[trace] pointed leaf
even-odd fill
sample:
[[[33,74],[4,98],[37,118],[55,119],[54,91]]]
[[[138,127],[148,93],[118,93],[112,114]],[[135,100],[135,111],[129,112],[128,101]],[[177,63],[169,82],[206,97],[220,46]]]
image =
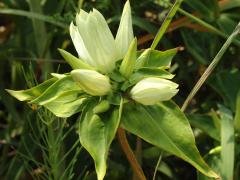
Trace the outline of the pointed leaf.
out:
[[[80,92],[82,92],[81,88],[80,88],[72,78],[71,76],[67,76],[58,80],[53,84],[43,93],[37,98],[31,101],[30,103],[39,104],[39,105],[43,105],[52,101],[58,98],[58,96],[62,95],[64,92],[72,90],[76,90]]]
[[[232,113],[230,110],[223,106],[219,106],[220,115],[221,119],[221,164],[221,171],[222,179],[231,180],[233,179],[234,169],[234,160],[235,162],[234,155],[234,148],[235,144],[234,131],[234,122],[233,118]]]
[[[204,174],[210,177],[218,178],[218,175],[213,172],[204,161],[201,156],[195,144],[194,136],[192,132],[191,128],[185,116],[175,104],[170,101],[151,106],[144,106],[137,104],[132,104],[126,105],[123,111],[122,121],[122,125],[125,129],[134,134],[140,137],[146,141],[171,153],[183,159],[191,164]]]
[[[70,53],[62,49],[58,49],[60,53],[62,56],[73,69],[86,69],[93,70],[95,69],[80,59],[74,56]]]
[[[137,60],[135,69],[138,69],[142,67],[154,67],[169,68],[171,64],[171,62],[173,58],[176,54],[178,50],[178,48],[173,48],[175,49],[170,49],[165,51],[161,51],[148,49],[143,52],[143,54],[141,54]]]
[[[140,69],[135,72],[135,73],[130,76],[129,81],[127,81],[123,84],[121,88],[122,90],[126,90],[128,88],[132,86],[141,80],[145,78],[151,77],[155,77],[167,79],[171,79],[175,76],[174,75],[163,69],[157,68],[140,68]]]
[[[96,104],[97,103],[91,103],[86,109],[83,113],[80,122],[79,127],[79,131],[80,141],[83,146],[90,154],[94,160],[95,164],[96,172],[97,172],[98,180],[102,180],[104,178],[106,171],[107,166],[106,163],[108,153],[110,145],[115,135],[120,122],[122,107],[122,102],[119,108],[115,108],[111,113],[107,112],[103,114],[100,116],[93,113],[93,109]]]
[[[138,39],[134,38],[130,45],[130,46],[121,64],[120,68],[120,72],[124,77],[128,78],[132,73],[136,62],[137,50],[137,40]]]
[[[209,164],[214,171],[219,173],[221,172],[220,168],[221,170],[221,160],[219,147],[220,146],[216,147],[215,148],[210,150],[208,154],[204,156],[204,160]],[[210,178],[198,172],[197,175],[197,180],[213,180],[213,178]]]
[[[26,90],[22,90],[16,91],[7,89],[6,91],[20,101],[25,101],[32,100],[38,97],[39,96],[49,87],[55,82],[57,81],[57,78],[52,78],[36,86]]]

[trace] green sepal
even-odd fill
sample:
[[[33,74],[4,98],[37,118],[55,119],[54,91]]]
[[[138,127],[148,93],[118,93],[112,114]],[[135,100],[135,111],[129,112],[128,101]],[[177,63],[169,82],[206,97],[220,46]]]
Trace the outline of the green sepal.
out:
[[[126,80],[126,79],[119,71],[115,70],[109,74],[109,77],[113,80],[117,82],[122,82]]]
[[[110,107],[110,105],[108,101],[106,100],[104,100],[102,101],[94,107],[93,112],[93,113],[98,114],[106,112]]]
[[[155,77],[167,79],[171,79],[175,76],[174,75],[163,69],[159,68],[140,68],[139,70],[134,73],[130,76],[129,80],[122,84],[121,90],[125,91],[125,90],[134,85],[141,80],[145,78],[151,77]]]
[[[60,49],[58,49],[60,53],[62,56],[73,69],[84,69],[95,70],[95,68],[91,67],[91,66],[84,62],[80,59],[74,56],[70,53],[64,50],[59,48]]]
[[[113,105],[120,105],[121,101],[121,94],[116,92],[111,92],[113,93],[110,93],[107,97],[108,102]]]
[[[138,39],[134,38],[131,43],[127,52],[121,64],[120,68],[120,72],[124,77],[128,78],[132,73],[133,72],[136,61],[137,51],[137,40]]]

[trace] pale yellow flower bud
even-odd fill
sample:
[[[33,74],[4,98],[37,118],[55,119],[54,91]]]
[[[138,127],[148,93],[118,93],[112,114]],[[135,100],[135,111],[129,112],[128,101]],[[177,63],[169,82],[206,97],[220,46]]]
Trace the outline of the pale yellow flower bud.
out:
[[[161,78],[146,78],[137,83],[132,89],[130,93],[132,98],[133,99],[138,102],[145,105],[151,105],[155,104],[160,101],[165,101],[169,100],[174,96],[176,95],[178,91],[177,87],[179,85],[171,81]]]

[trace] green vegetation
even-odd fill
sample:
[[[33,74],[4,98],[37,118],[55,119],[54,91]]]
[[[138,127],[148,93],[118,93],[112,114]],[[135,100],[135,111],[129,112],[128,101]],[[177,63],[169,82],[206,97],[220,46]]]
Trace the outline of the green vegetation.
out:
[[[190,180],[209,180],[220,177],[224,180],[238,180],[240,176],[240,29],[240,0],[175,0],[130,0],[131,8],[127,3],[123,11],[125,1],[115,0],[57,0],[2,0],[0,6],[0,179],[41,179],[66,180],[117,179]],[[90,17],[96,16],[98,22],[90,21],[86,14],[79,15],[79,22],[75,23],[75,16],[82,9],[89,13],[93,8],[102,13],[116,41],[110,37],[99,14],[94,10]],[[76,27],[82,29],[80,33],[91,59],[81,53],[76,36]],[[95,29],[102,33],[107,43],[94,37]],[[154,83],[155,91],[150,88]],[[28,102],[18,102],[13,96],[19,100]],[[133,26],[134,38],[132,32],[131,23]]]

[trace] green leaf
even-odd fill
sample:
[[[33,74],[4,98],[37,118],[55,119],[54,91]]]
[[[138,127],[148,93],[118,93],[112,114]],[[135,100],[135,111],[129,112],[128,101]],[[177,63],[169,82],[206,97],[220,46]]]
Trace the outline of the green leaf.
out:
[[[57,98],[52,101],[45,104],[44,103],[44,107],[45,107],[58,117],[66,118],[72,116],[72,115],[81,111],[83,107],[82,104],[85,102],[86,98],[82,97],[82,92],[79,92],[79,90],[72,90],[74,91],[69,91],[65,92],[58,96],[57,97]]]
[[[109,75],[109,77],[113,80],[117,82],[122,82],[126,80],[127,79],[123,76],[121,74],[118,70],[116,70],[112,71]]]
[[[174,76],[174,75],[163,69],[159,68],[141,68],[130,77],[129,81],[133,83],[134,82],[141,80],[148,77],[155,77],[168,79],[172,79]]]
[[[99,104],[94,107],[93,112],[93,113],[98,114],[106,112],[110,107],[110,102],[109,104],[108,100],[102,100]]]
[[[238,132],[240,132],[240,89],[237,95],[236,106],[236,112],[234,120],[235,130]]]
[[[102,180],[104,178],[106,171],[107,166],[106,163],[109,148],[112,141],[115,135],[120,122],[121,115],[122,109],[122,102],[119,108],[114,108],[112,112],[108,112],[100,115],[97,115],[93,113],[93,109],[96,104],[97,103],[91,103],[85,110],[82,115],[81,120],[80,118],[79,131],[80,141],[83,146],[90,154],[94,160],[95,164],[96,172],[97,172],[98,180]]]
[[[208,115],[192,114],[191,114],[187,116],[191,125],[202,130],[205,133],[211,137],[218,141],[220,141],[220,128],[216,126],[212,117]]]
[[[17,91],[6,89],[7,92],[20,101],[27,101],[32,100],[38,97],[39,96],[49,87],[55,82],[57,81],[57,78],[52,78],[32,88],[25,90],[21,90]]]
[[[219,108],[221,120],[221,161],[221,169],[222,179],[230,180],[233,179],[234,169],[234,148],[235,144],[234,135],[234,123],[232,113],[231,111],[223,106],[220,106]]]
[[[236,26],[238,23],[238,19],[237,21],[232,18],[230,13],[222,13],[218,19],[217,22],[219,26],[222,31],[228,34],[231,34],[233,30]],[[239,17],[239,14],[238,15]]]
[[[84,62],[80,59],[74,56],[70,53],[62,49],[58,49],[60,53],[62,56],[73,69],[84,69],[95,70],[95,69],[86,63]]]
[[[169,79],[171,79],[175,76],[174,75],[163,69],[159,68],[141,68],[137,70],[138,71],[131,75],[128,82],[127,80],[124,84],[123,84],[121,89],[124,90],[132,86],[141,80],[148,77],[155,77]]]
[[[178,50],[178,48],[173,48],[175,49],[170,49],[165,51],[161,51],[148,49],[146,50],[147,52],[148,53],[144,56],[140,56],[137,60],[136,65],[136,69],[143,67],[154,67],[169,68],[171,64],[171,62],[173,58],[176,54]]]
[[[209,20],[214,20],[215,18],[215,14],[218,9],[217,10],[218,6],[219,5],[217,5],[215,0],[209,0],[201,1],[193,0],[195,1],[189,0],[184,1],[191,7],[195,10],[197,10],[199,12],[205,17]]]
[[[53,84],[44,92],[38,97],[30,102],[31,103],[42,105],[43,105],[52,101],[58,98],[58,96],[59,96],[68,91],[72,91],[75,90],[81,92],[83,91],[81,89],[73,80],[71,76],[67,76],[58,80]]]
[[[146,31],[151,34],[156,34],[158,29],[154,24],[145,18],[138,17],[137,14],[134,14],[132,21],[133,19],[133,25],[137,26],[142,29]]]
[[[212,36],[209,34],[201,34],[201,38],[194,38],[200,35],[198,33],[191,30],[185,30],[185,29],[181,31],[182,38],[183,36],[184,43],[188,52],[191,53],[195,60],[202,64],[206,64],[208,63],[208,59],[211,59],[211,44],[208,43],[208,40],[214,42],[213,36]]]
[[[240,1],[238,0],[232,0],[230,1],[226,1],[223,6],[220,7],[221,12],[222,11],[225,11],[230,9],[240,7]]]
[[[220,94],[224,101],[224,104],[228,106],[230,106],[232,111],[235,111],[236,107],[235,108],[236,104],[237,94],[240,89],[240,71],[239,70],[235,70],[231,71],[223,71],[215,75],[211,76],[208,82],[209,85],[214,88],[214,90]]]
[[[70,25],[66,24],[56,21],[57,20],[52,17],[53,16],[48,16],[38,13],[31,12],[17,9],[0,9],[0,14],[7,14],[21,16],[29,18],[32,18],[40,20],[54,25],[62,28],[67,29],[70,27],[68,26]]]
[[[210,177],[218,178],[217,174],[209,168],[202,158],[195,144],[195,139],[188,121],[185,116],[180,110],[177,105],[170,101],[151,106],[144,106],[137,104],[129,104],[124,107],[122,119],[122,126],[128,131],[140,137],[146,141],[175,155],[190,163],[196,168],[204,174]]]

